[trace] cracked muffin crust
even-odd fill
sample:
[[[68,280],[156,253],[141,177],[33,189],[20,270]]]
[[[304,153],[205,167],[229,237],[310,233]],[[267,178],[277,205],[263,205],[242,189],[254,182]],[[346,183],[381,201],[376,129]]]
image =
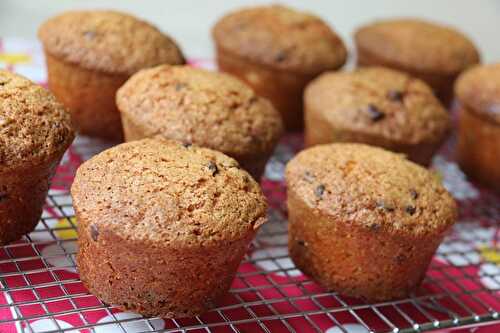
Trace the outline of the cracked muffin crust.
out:
[[[240,164],[258,180],[263,172],[267,161],[273,152],[283,131],[281,117],[269,101],[256,95],[251,88],[239,80],[229,75],[185,66],[174,66],[162,65],[157,67],[141,71],[130,78],[117,93],[116,102],[121,113],[126,140],[129,141],[157,135],[170,139],[218,150],[238,160]]]
[[[299,268],[327,288],[348,295],[374,301],[381,301],[405,297],[419,286],[431,259],[446,232],[455,221],[457,213],[455,202],[434,174],[394,153],[361,144],[339,143],[312,147],[299,153],[286,167],[287,199],[289,218],[289,249],[291,258]]]
[[[179,48],[173,40],[150,24],[130,15],[115,11],[96,10],[92,11],[70,11],[49,19],[40,27],[38,35],[43,44],[47,62],[49,87],[54,93],[71,111],[75,125],[82,134],[120,141],[123,137],[119,114],[116,109],[114,98],[117,89],[134,73],[142,69],[165,63],[170,64],[183,64],[185,60]]]
[[[324,73],[308,85],[304,93],[305,115],[305,141],[307,146],[336,142],[358,142],[381,147],[406,154],[410,160],[425,165],[430,163],[433,155],[444,141],[450,128],[450,118],[446,111],[427,84],[402,72],[380,67],[366,67],[352,72]]]
[[[23,77],[0,69],[0,244],[5,244],[18,239],[24,234],[33,230],[39,220],[48,190],[50,180],[64,153],[74,139],[74,133],[71,126],[70,115],[50,92]]]
[[[343,66],[347,57],[347,50],[339,37],[326,23],[316,16],[279,5],[246,8],[230,13],[219,20],[214,27],[212,33],[216,45],[218,66],[221,70],[231,73],[245,81],[254,88],[257,94],[268,98],[281,113],[287,129],[300,129],[302,125],[302,91],[307,82],[326,70],[334,70]]]
[[[460,32],[451,27],[414,18],[399,18],[401,19],[381,20],[364,26],[357,30],[354,36],[358,57],[358,64],[362,66],[385,66],[404,71],[425,81],[431,86],[441,100],[446,103],[451,101],[453,84],[456,77],[464,70],[480,61],[480,56],[473,42]]]
[[[228,290],[238,266],[259,226],[266,221],[266,201],[257,183],[231,158],[212,150],[169,140],[154,138],[125,143],[105,151],[86,162],[79,168],[71,190],[78,222],[79,246],[77,261],[81,278],[90,291],[105,301],[142,314],[166,317],[181,317],[198,315],[212,308]]]
[[[461,166],[468,175],[495,190],[500,192],[500,170],[498,166],[498,156],[500,156],[500,63],[473,67],[462,74],[458,79],[455,86],[455,91],[458,101],[458,107],[460,111],[458,137],[458,159]]]

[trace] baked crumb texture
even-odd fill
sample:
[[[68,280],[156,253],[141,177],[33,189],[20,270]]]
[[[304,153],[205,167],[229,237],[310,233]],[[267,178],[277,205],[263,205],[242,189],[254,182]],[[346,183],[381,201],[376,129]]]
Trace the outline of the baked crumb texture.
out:
[[[18,239],[23,235],[33,230],[39,220],[48,190],[50,180],[64,153],[74,139],[74,133],[71,126],[70,116],[61,104],[46,90],[23,77],[0,69],[0,244],[5,244]]]
[[[69,11],[48,20],[39,28],[38,35],[43,44],[47,64],[49,88],[63,104],[67,106],[71,112],[76,129],[82,134],[114,141],[123,141],[123,134],[121,120],[115,104],[115,95],[118,88],[134,73],[142,69],[162,64],[184,64],[185,60],[180,49],[172,38],[164,34],[150,24],[130,15],[114,11]]]
[[[434,90],[443,102],[447,104],[451,100],[453,92],[453,83],[456,77],[464,70],[480,61],[479,53],[472,41],[466,36],[452,27],[414,18],[400,18],[402,19],[382,20],[366,25],[357,30],[354,36],[358,57],[358,64],[364,66],[384,66],[405,71],[427,82]]]
[[[257,228],[266,221],[266,201],[258,185],[247,172],[241,169],[235,160],[215,151],[174,141],[159,139],[145,139],[116,146],[85,162],[79,169],[71,190],[78,222],[79,246],[77,260],[81,279],[90,291],[105,301],[142,314],[166,317],[181,317],[198,315],[213,307],[228,290],[238,267]]]
[[[321,75],[308,85],[304,93],[305,111],[305,140],[307,146],[336,142],[359,142],[381,147],[405,154],[412,160],[423,165],[429,165],[433,155],[445,140],[451,126],[450,116],[426,83],[403,72],[381,67],[365,67],[351,72],[328,72]]]
[[[460,165],[470,177],[495,190],[500,192],[500,169],[498,165],[498,159],[500,155],[500,63],[473,67],[460,76],[455,86],[455,91],[458,101],[460,111],[458,131],[458,158]]]
[[[283,132],[283,124],[280,116],[269,101],[256,95],[253,90],[241,81],[229,75],[185,66],[174,66],[162,65],[157,67],[141,71],[133,76],[117,93],[116,101],[122,117],[126,141],[130,141],[158,135],[168,139],[172,139],[205,147],[220,151],[234,158],[258,180],[262,174],[266,164]]]
[[[316,16],[287,7],[278,5],[247,8],[227,14],[217,22],[212,31],[216,46],[218,67],[240,78],[253,87],[257,94],[268,98],[282,115],[286,128],[290,130],[301,129],[303,125],[302,114],[302,94],[304,86],[317,75],[325,71],[338,69],[344,65],[347,57],[347,50],[341,39],[326,23]]]
[[[419,286],[430,261],[444,234],[455,221],[457,213],[456,204],[434,174],[396,154],[381,149],[360,144],[341,143],[316,146],[299,153],[286,167],[286,180],[288,188],[289,236],[289,248],[290,254],[297,267],[327,288],[344,294],[372,301],[381,301],[406,297]]]

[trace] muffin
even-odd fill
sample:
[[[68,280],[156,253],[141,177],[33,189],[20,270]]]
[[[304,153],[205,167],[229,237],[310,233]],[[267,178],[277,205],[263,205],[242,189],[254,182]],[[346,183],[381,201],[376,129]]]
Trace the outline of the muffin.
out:
[[[427,82],[433,89],[439,98],[446,104],[450,103],[453,93],[453,82],[462,71],[480,61],[479,53],[471,40],[453,28],[418,19],[407,18],[378,21],[362,27],[356,31],[354,38],[357,51],[357,61],[359,66],[385,66],[404,71]]]
[[[151,69],[143,70],[133,76],[117,93],[116,102],[121,113],[126,141],[130,141],[159,135],[165,138],[178,140],[188,144],[194,144],[220,151],[236,159],[257,181],[264,171],[266,163],[282,133],[282,121],[280,115],[266,99],[258,97],[247,85],[230,75],[184,66],[173,66],[163,65]]]
[[[423,278],[430,262],[445,233],[455,221],[457,213],[456,204],[434,174],[396,154],[382,149],[361,144],[338,143],[318,146],[302,151],[286,166],[287,200],[289,219],[289,253],[296,266],[326,288],[343,294],[371,301],[383,301],[404,298],[417,289]]]
[[[23,235],[32,231],[40,219],[51,179],[64,153],[74,139],[74,133],[71,127],[70,115],[51,93],[23,77],[0,69],[0,245],[4,245],[19,238]]]
[[[232,159],[219,152],[164,139],[145,139],[119,145],[103,152],[86,162],[78,169],[71,192],[78,222],[78,244],[77,263],[81,279],[88,290],[104,301],[148,316],[181,317],[198,315],[212,308],[227,292],[239,265],[258,227],[266,221],[266,201],[257,183]]]
[[[455,90],[458,101],[458,107],[460,111],[458,131],[458,158],[460,165],[468,175],[493,189],[500,191],[500,170],[498,162],[500,154],[500,63],[475,67],[462,74],[456,83]]]
[[[165,63],[172,64],[184,64],[183,55],[173,40],[148,23],[126,14],[113,11],[99,11],[71,11],[49,19],[39,28],[39,37],[43,44],[47,64],[49,88],[61,102],[70,109],[74,124],[81,134],[118,141],[123,139],[120,117],[115,104],[115,94],[117,89],[134,73],[141,69]]]
[[[446,137],[450,126],[450,118],[446,111],[427,84],[402,72],[380,67],[368,67],[350,72],[324,73],[308,85],[304,93],[305,115],[305,141],[307,146],[337,142],[356,142],[378,146],[407,155],[409,159],[423,165],[429,165],[433,155],[438,149]]]
[[[302,95],[305,85],[322,71],[339,69],[346,62],[347,52],[345,46],[335,32],[330,29],[326,23],[316,16],[278,5],[247,8],[231,13],[219,20],[213,29],[213,37],[215,41],[217,56],[217,63],[220,69],[239,77],[253,87],[257,94],[268,98],[281,113],[286,128],[290,130],[302,129],[303,124],[302,105]]]

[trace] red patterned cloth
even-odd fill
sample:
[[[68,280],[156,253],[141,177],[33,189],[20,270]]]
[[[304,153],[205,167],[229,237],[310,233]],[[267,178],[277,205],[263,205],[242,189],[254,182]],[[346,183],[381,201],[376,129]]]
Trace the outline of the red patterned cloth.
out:
[[[175,320],[163,319],[143,319],[139,315],[122,311],[112,306],[105,305],[87,291],[81,282],[75,267],[76,236],[74,215],[68,190],[76,169],[83,161],[110,145],[97,140],[79,137],[67,153],[54,179],[42,220],[35,231],[21,241],[0,248],[0,332],[42,331],[74,328],[83,332],[90,332],[89,327],[94,327],[95,332],[132,332],[189,327],[193,329],[209,326],[212,332],[288,332],[342,332],[341,328],[350,333],[392,331],[396,328],[425,330],[455,327],[499,320],[500,302],[500,250],[498,244],[498,224],[500,220],[500,198],[492,192],[468,181],[453,159],[455,138],[451,138],[434,160],[433,169],[441,174],[444,184],[457,200],[460,208],[460,221],[439,249],[430,267],[421,289],[410,299],[387,303],[366,304],[359,300],[327,292],[296,269],[287,254],[285,191],[283,173],[285,164],[302,146],[302,134],[293,134],[283,139],[267,167],[262,186],[271,206],[269,223],[263,227],[239,270],[231,291],[219,308],[201,317]],[[0,40],[0,66],[23,74],[43,84],[45,75],[40,47],[34,42],[12,39]],[[500,325],[479,327],[474,332],[491,333],[500,331]],[[212,67],[211,61],[193,60],[194,66]]]

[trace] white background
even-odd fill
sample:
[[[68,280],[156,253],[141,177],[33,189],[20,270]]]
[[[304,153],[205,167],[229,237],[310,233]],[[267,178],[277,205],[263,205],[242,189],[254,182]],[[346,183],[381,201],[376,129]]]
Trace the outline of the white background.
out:
[[[36,38],[37,27],[46,19],[55,14],[69,9],[82,8],[112,8],[127,11],[152,22],[177,40],[187,55],[193,57],[210,57],[212,53],[212,43],[209,30],[217,18],[232,9],[247,5],[267,2],[261,1],[229,0],[197,1],[193,0],[127,0],[123,1],[115,0],[0,0],[0,36],[16,36],[26,38]],[[282,0],[281,3],[308,10],[321,16],[339,32],[348,45],[351,45],[351,37],[355,28],[377,18],[396,16],[413,16],[431,19],[456,26],[472,38],[480,49],[485,62],[500,61],[500,0],[347,0],[343,1],[331,0],[316,1],[296,0]]]

